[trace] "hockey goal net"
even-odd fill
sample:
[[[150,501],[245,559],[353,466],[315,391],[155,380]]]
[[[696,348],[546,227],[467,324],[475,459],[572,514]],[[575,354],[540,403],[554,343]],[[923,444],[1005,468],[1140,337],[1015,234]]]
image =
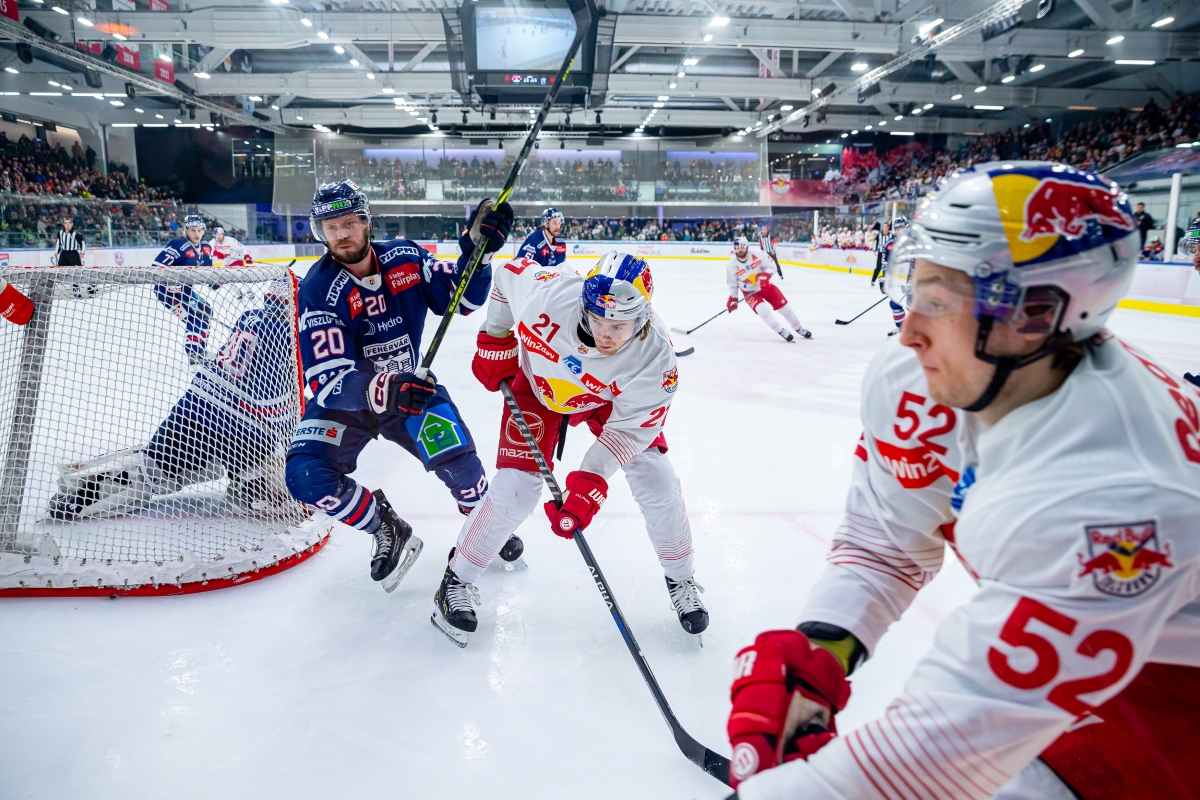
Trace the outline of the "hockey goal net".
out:
[[[283,479],[285,451],[302,411],[296,331],[296,278],[284,265],[258,265],[244,268],[0,267],[2,276],[36,303],[33,317],[25,327],[0,322],[0,595],[93,594],[173,594],[212,589],[253,580],[299,563],[322,547],[329,531],[311,523],[309,510],[289,497]]]

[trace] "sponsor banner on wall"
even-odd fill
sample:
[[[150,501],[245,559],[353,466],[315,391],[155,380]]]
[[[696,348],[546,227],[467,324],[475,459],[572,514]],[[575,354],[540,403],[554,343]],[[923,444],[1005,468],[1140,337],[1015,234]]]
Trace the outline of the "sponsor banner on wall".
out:
[[[133,48],[121,45],[115,45],[116,52],[115,63],[119,65],[139,72],[141,68],[139,49],[135,47]]]
[[[19,20],[18,11],[17,0],[0,0],[0,14],[15,21]]]
[[[175,79],[174,74],[174,67],[173,63],[163,61],[156,57],[154,61],[154,67],[155,77],[161,81],[173,84]]]
[[[844,205],[847,199],[833,182],[811,179],[791,179],[787,173],[778,173],[773,178],[760,181],[760,202],[765,205],[793,207],[797,206],[829,208]]]
[[[136,11],[136,5],[135,0],[112,0],[113,11]]]
[[[170,6],[167,0],[149,0],[149,11],[170,11]]]

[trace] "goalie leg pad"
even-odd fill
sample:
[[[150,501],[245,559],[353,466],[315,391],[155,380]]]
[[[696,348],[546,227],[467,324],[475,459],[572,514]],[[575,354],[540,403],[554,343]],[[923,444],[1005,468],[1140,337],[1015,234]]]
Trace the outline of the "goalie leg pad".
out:
[[[48,515],[53,519],[68,521],[90,518],[114,516],[130,512],[148,504],[155,492],[156,485],[150,476],[145,455],[140,450],[128,450],[100,457],[91,461],[61,466],[57,492],[49,501]]]

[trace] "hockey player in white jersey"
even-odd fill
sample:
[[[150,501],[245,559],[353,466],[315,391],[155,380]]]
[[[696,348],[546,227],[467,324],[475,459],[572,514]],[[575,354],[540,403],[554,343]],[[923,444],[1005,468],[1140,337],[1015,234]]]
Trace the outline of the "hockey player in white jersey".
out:
[[[212,250],[212,260],[221,260],[224,267],[238,267],[247,266],[251,261],[242,243],[227,234],[222,227],[218,226],[213,229],[214,238],[208,243]]]
[[[988,163],[954,174],[919,210],[889,259],[888,286],[895,299],[911,298],[898,347],[889,344],[868,369],[863,392],[864,434],[844,520],[797,631],[768,631],[737,655],[728,730],[734,747],[731,772],[739,798],[1039,798],[1196,797],[1200,767],[1192,749],[1200,730],[1200,589],[1200,416],[1196,391],[1102,327],[1131,280],[1137,257],[1137,232],[1125,195],[1103,178],[1045,162]],[[835,715],[850,698],[846,679],[939,568],[945,543],[949,542],[981,589],[943,624],[933,645],[885,716],[843,737],[836,737]],[[915,258],[910,283],[903,267]]]
[[[804,338],[812,338],[812,334],[802,326],[796,314],[788,305],[787,299],[772,282],[772,271],[769,265],[757,256],[750,253],[748,239],[742,235],[735,240],[734,253],[727,264],[727,283],[729,291],[727,310],[731,313],[737,309],[739,301],[738,290],[744,295],[747,305],[773,330],[788,342],[794,341],[793,331]]]
[[[609,478],[620,468],[624,471],[665,574],[669,596],[684,630],[697,635],[708,626],[708,614],[697,593],[703,590],[693,579],[692,540],[680,483],[668,458],[663,427],[678,385],[676,361],[666,328],[649,305],[653,289],[649,265],[639,258],[610,251],[584,279],[573,272],[560,272],[527,259],[516,259],[495,270],[486,323],[478,335],[473,372],[489,391],[496,391],[506,378],[548,462],[567,426],[585,423],[597,437],[578,467],[566,476],[563,506],[544,505],[554,533],[568,539],[591,522],[607,498]],[[501,420],[497,468],[488,494],[464,524],[435,599],[434,624],[462,647],[476,627],[480,597],[474,584],[510,536],[535,509],[544,486],[535,462],[506,405]]]

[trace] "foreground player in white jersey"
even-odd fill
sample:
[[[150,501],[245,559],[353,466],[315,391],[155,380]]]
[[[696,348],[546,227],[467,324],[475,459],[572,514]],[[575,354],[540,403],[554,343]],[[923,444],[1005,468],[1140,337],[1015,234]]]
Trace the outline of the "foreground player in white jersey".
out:
[[[1137,235],[1127,201],[1114,185],[1095,176],[1043,161],[980,165],[952,176],[920,209],[889,260],[889,287],[899,300],[909,277],[892,268],[915,256],[909,312],[900,339],[912,355],[887,347],[868,370],[863,399],[864,435],[846,517],[798,631],[769,631],[737,656],[729,730],[734,746],[731,772],[741,798],[1038,798],[1195,797],[1200,775],[1195,754],[1200,688],[1200,451],[1199,394],[1102,328],[1137,264]],[[850,697],[846,679],[940,566],[944,540],[950,542],[981,589],[939,629],[934,645],[883,718],[838,739],[833,718]]]
[[[222,259],[224,267],[239,267],[248,265],[251,261],[243,244],[236,239],[226,234],[222,227],[216,226],[213,231],[214,237],[209,244],[212,250],[212,259]]]
[[[498,391],[501,380],[508,379],[516,399],[549,463],[567,424],[585,423],[597,437],[577,469],[566,476],[563,506],[544,504],[553,532],[567,539],[590,523],[607,498],[609,477],[623,469],[665,574],[669,595],[684,630],[699,635],[708,626],[708,614],[699,598],[700,586],[694,582],[692,540],[680,483],[668,458],[663,427],[678,384],[677,362],[665,327],[649,305],[653,289],[650,268],[641,258],[609,252],[585,279],[526,259],[513,260],[495,271],[486,323],[479,334],[473,372],[489,391]],[[506,405],[502,417],[497,467],[488,495],[464,523],[436,597],[433,623],[462,647],[477,626],[478,591],[473,585],[518,526],[534,511],[542,493],[542,477]]]
[[[745,297],[747,305],[773,330],[789,343],[795,340],[792,330],[804,338],[812,338],[812,334],[802,326],[796,314],[788,305],[787,299],[772,282],[772,272],[769,266],[749,251],[749,242],[743,235],[735,240],[734,253],[727,265],[727,283],[730,295],[726,305],[730,314],[737,309],[739,301],[738,295],[739,289]],[[776,316],[776,310],[790,326],[791,330]]]

